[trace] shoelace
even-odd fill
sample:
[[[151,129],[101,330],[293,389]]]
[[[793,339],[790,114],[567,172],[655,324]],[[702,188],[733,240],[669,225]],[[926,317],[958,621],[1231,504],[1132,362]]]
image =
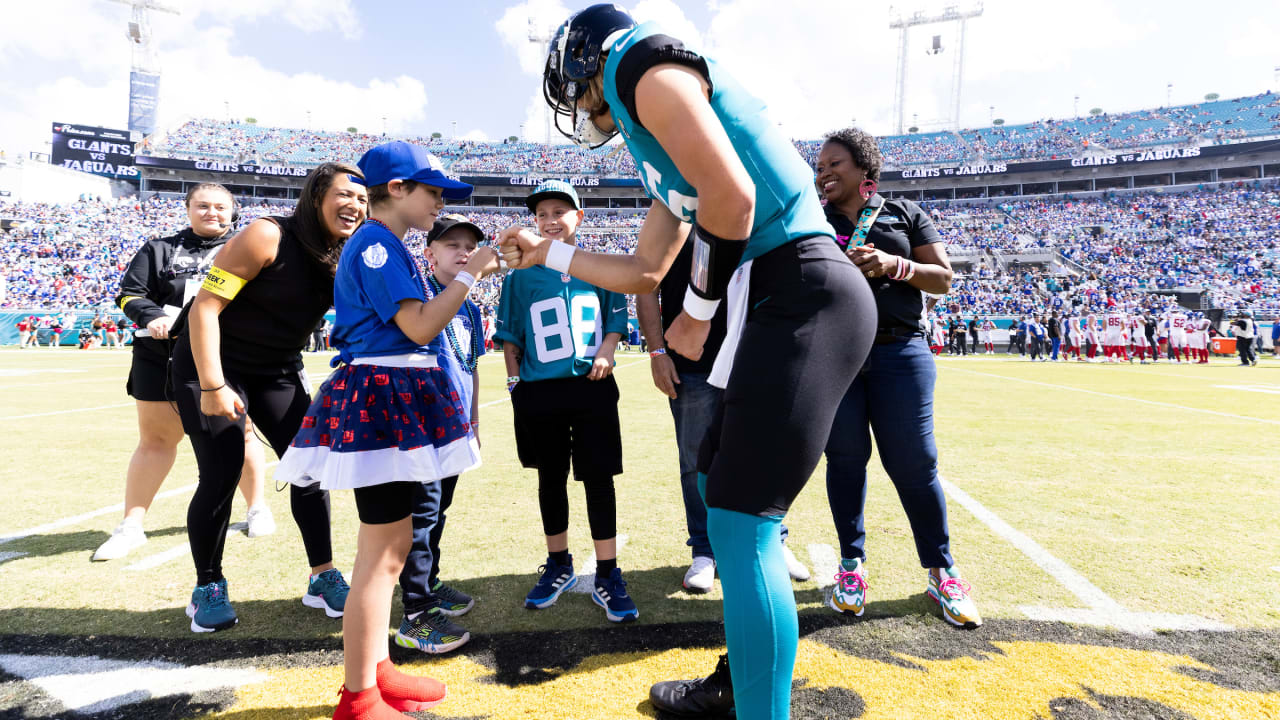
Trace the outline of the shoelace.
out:
[[[844,592],[855,592],[860,590],[865,591],[868,586],[865,579],[861,573],[856,571],[839,570],[834,577],[834,578]]]
[[[226,605],[228,601],[226,595],[224,594],[220,585],[216,583],[211,583],[208,587],[206,608],[216,608]]]
[[[950,577],[940,583],[939,592],[952,600],[962,600],[966,598],[971,589],[971,585],[961,578],[954,577]]]

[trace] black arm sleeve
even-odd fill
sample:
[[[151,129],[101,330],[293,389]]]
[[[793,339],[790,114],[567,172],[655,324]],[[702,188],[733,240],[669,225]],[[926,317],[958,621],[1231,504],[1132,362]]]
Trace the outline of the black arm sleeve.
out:
[[[131,261],[120,281],[120,291],[116,299],[116,303],[128,318],[144,329],[149,322],[164,315],[162,308],[149,298],[156,273],[155,243],[147,242],[140,248]]]
[[[657,34],[643,39],[628,49],[620,61],[615,76],[615,85],[618,95],[627,111],[637,126],[643,127],[636,109],[635,94],[638,83],[646,71],[659,64],[674,63],[686,66],[696,71],[711,85],[709,69],[705,58],[685,48],[682,42],[667,35]],[[714,92],[713,86],[709,92]]]

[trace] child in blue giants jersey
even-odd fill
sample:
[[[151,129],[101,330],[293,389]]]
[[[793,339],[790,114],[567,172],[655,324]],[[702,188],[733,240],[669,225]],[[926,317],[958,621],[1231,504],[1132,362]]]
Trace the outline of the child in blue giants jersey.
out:
[[[502,341],[515,419],[517,450],[523,466],[538,469],[540,511],[549,555],[537,583],[525,599],[527,609],[547,608],[577,582],[567,538],[569,505],[566,486],[571,459],[575,478],[584,484],[588,515],[597,561],[592,598],[613,622],[634,621],[639,613],[627,592],[616,559],[616,506],[613,476],[622,472],[621,438],[617,407],[619,393],[612,375],[615,348],[627,329],[627,304],[625,295],[608,292],[542,265],[512,272],[504,281],[498,313],[497,339]],[[577,229],[584,216],[575,190],[567,182],[551,180],[540,184],[526,200],[542,238],[575,246]]]
[[[435,655],[449,652],[468,642],[470,633],[452,619],[468,612],[474,605],[473,597],[439,580],[440,541],[459,478],[454,475],[435,483],[419,484],[415,489],[413,513],[413,543],[400,576],[404,617],[395,636],[396,644]],[[432,340],[428,347],[454,382],[473,434],[479,443],[478,391],[479,385],[478,360],[485,353],[479,307],[468,298],[442,333]],[[436,297],[455,280],[484,238],[483,231],[463,215],[451,214],[437,220],[428,235],[426,255],[433,268],[427,278],[428,297]]]
[[[414,494],[420,483],[434,483],[479,465],[479,451],[457,388],[429,345],[454,319],[476,279],[499,269],[495,252],[479,247],[448,287],[428,299],[423,275],[402,241],[408,230],[432,228],[446,199],[465,199],[473,188],[447,177],[439,160],[420,147],[399,140],[371,148],[358,162],[369,190],[369,218],[344,246],[334,283],[335,322],[332,337],[344,364],[325,381],[276,472],[276,479],[303,485],[318,484],[325,489],[352,489],[361,523],[352,583],[343,618],[344,683],[334,720],[388,720],[429,708],[445,698],[445,686],[438,681],[399,673],[389,660],[386,633],[394,587],[412,543]]]

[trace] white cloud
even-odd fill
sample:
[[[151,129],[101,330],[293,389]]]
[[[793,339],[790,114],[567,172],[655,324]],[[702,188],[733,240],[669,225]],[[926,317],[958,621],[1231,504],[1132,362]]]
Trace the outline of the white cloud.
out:
[[[487,142],[491,139],[488,134],[482,130],[478,129],[474,129],[462,135],[458,139],[465,141]]]
[[[702,34],[679,6],[672,0],[642,0],[629,9],[630,14],[638,23],[657,22],[670,32],[672,36],[680,39],[690,46],[696,48],[705,48]]]
[[[214,4],[201,1],[174,2],[170,0],[171,5],[201,22],[212,21],[221,24],[239,21],[269,18],[286,23],[305,32],[336,31],[350,38],[360,37],[362,30],[357,13],[350,0],[234,0],[220,0]]]

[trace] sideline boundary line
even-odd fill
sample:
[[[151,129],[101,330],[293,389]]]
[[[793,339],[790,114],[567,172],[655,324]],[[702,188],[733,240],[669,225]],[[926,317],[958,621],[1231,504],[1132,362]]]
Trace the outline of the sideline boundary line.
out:
[[[1061,390],[1065,390],[1115,399],[1211,415],[1233,419],[1276,425],[1280,425],[1280,420],[1276,420],[1233,414],[1201,408],[1197,408],[1134,397],[1039,381],[1010,376],[946,366],[940,366],[954,371],[1004,380],[1013,381]]]
[[[134,402],[84,408],[78,408],[40,413],[0,417],[0,421],[16,420],[51,416],[118,408],[134,406]]]

